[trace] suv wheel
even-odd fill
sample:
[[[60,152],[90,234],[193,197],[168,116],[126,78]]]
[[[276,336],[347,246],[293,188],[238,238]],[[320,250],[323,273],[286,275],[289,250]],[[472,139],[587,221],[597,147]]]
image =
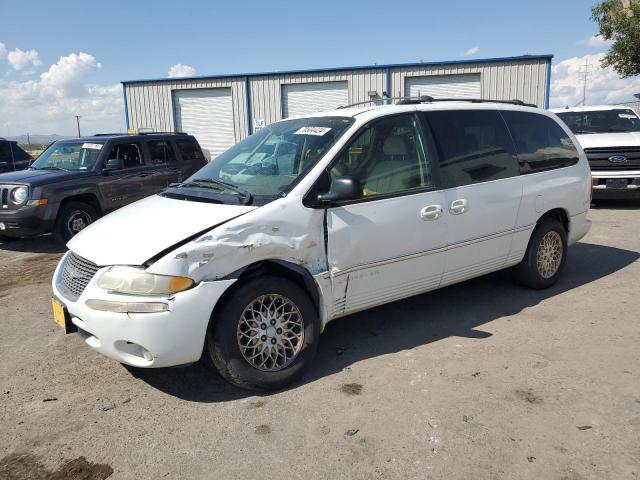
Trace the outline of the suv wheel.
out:
[[[63,205],[58,215],[54,229],[54,235],[57,240],[62,243],[66,243],[75,235],[92,223],[98,218],[98,213],[95,208],[88,204],[81,202],[70,202]]]
[[[534,289],[542,289],[547,288],[555,284],[560,275],[565,263],[567,247],[567,234],[562,224],[554,218],[548,217],[541,221],[532,234],[528,247],[523,260],[514,270],[516,282]]]
[[[293,282],[279,277],[266,276],[250,280],[237,288],[212,319],[207,335],[207,352],[219,373],[229,382],[239,387],[252,390],[270,390],[284,387],[299,378],[315,356],[320,333],[318,317],[314,305],[305,291]]]

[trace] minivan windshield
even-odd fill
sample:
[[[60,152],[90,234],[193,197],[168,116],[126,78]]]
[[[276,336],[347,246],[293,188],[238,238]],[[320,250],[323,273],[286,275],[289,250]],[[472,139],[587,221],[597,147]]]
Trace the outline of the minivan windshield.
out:
[[[91,170],[94,166],[100,154],[104,143],[97,143],[78,141],[58,141],[45,150],[31,166],[34,169],[44,169],[74,171],[82,171]]]
[[[588,134],[599,133],[622,132],[640,132],[640,119],[630,108],[621,108],[620,109],[566,112],[558,112],[557,114],[575,134]]]
[[[343,134],[353,122],[353,118],[341,117],[316,117],[287,120],[270,125],[251,135],[216,158],[183,183],[180,187],[220,190],[227,194],[242,196],[246,198],[265,197],[272,199],[287,193],[318,161]]]

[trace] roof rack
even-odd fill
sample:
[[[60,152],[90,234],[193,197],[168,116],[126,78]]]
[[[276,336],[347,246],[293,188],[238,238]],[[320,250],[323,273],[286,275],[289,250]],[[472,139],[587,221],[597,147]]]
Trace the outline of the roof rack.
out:
[[[186,136],[190,134],[183,132],[139,132],[134,135],[181,135]],[[97,133],[93,135],[94,137],[113,136],[128,136],[128,133]]]
[[[537,105],[524,102],[518,99],[506,100],[479,99],[477,98],[436,98],[425,95],[418,97],[412,96],[398,97],[382,97],[338,107],[338,109],[342,109],[365,104],[374,103],[378,105],[385,105],[390,104],[389,102],[397,100],[396,105],[406,105],[440,102],[459,102],[482,103],[492,103],[509,104],[537,108]]]
[[[190,134],[183,132],[140,132],[136,134],[139,135],[177,135],[186,136]]]

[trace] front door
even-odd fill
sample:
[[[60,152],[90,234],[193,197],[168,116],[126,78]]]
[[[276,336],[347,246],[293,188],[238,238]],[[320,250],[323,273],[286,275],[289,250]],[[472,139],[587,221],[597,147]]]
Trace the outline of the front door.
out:
[[[106,176],[99,185],[104,201],[106,212],[114,210],[149,195],[153,193],[152,183],[153,177],[149,166],[144,163],[140,144],[131,142],[114,144],[105,160],[105,164],[111,158],[122,160],[123,168],[106,172]]]
[[[440,179],[445,190],[445,212],[447,219],[447,256],[442,285],[453,283],[499,269],[503,266],[510,252],[517,215],[522,195],[522,180],[519,174],[519,167],[512,140],[498,111],[489,109],[484,110],[436,111],[425,113],[438,151]]]
[[[331,171],[331,177],[354,176],[363,184],[364,196],[361,200],[327,209],[328,259],[333,291],[333,307],[329,315],[333,318],[429,290],[438,287],[444,268],[446,240],[446,219],[444,213],[444,194],[434,189],[430,155],[424,141],[417,116],[412,113],[380,119],[365,127],[339,156]]]

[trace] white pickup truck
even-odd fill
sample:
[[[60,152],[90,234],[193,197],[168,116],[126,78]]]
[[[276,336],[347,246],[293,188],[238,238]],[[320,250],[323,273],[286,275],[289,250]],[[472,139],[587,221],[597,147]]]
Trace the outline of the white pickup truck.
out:
[[[640,199],[640,119],[635,111],[629,107],[610,105],[588,106],[553,110],[567,125],[573,131],[587,156],[592,174],[594,199]]]

